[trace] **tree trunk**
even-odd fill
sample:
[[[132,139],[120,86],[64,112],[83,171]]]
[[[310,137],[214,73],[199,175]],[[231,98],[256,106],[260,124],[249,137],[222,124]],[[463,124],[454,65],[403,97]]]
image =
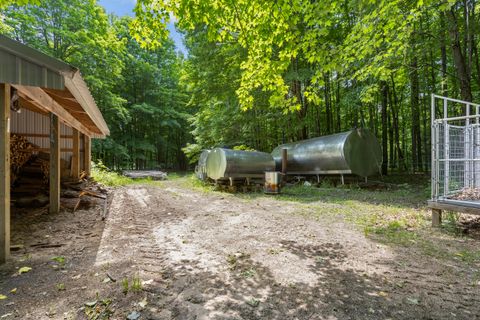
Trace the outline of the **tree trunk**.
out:
[[[469,74],[465,57],[462,52],[459,29],[455,13],[453,8],[447,12],[447,16],[448,14],[450,24],[449,31],[454,62],[457,76],[460,82],[460,89],[461,97],[463,100],[471,102],[472,100],[471,86]]]
[[[388,172],[388,116],[387,112],[388,96],[388,85],[385,81],[381,81],[380,85],[381,87],[381,103],[382,125],[382,155],[383,160],[382,167],[382,174],[387,176]]]
[[[422,169],[421,160],[422,157],[421,152],[421,141],[419,105],[419,86],[418,67],[418,63],[417,58],[414,53],[411,64],[410,78],[411,90],[411,120],[412,126],[411,130],[412,146],[412,168],[414,172],[418,169]]]

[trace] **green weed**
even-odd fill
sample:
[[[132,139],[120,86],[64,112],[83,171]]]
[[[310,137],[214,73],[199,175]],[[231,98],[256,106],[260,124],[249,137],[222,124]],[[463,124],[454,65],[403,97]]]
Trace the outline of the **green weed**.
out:
[[[124,278],[121,282],[122,287],[122,291],[125,295],[128,294],[129,290],[129,283],[128,278]]]
[[[114,312],[111,308],[112,300],[107,298],[103,299],[99,298],[99,294],[96,292],[96,300],[90,302],[86,302],[85,305],[84,312],[88,320],[105,320],[110,319]]]
[[[250,268],[246,270],[245,270],[241,273],[242,277],[247,278],[251,278],[255,276],[256,274],[256,270],[254,268]]]
[[[135,275],[132,280],[131,290],[134,292],[139,292],[143,290],[141,280],[138,275]]]
[[[141,179],[132,179],[124,176],[116,172],[110,170],[101,164],[101,163],[92,165],[91,175],[94,180],[99,183],[107,186],[116,187],[137,184],[146,184],[158,186],[162,185],[162,181],[156,181],[149,178]],[[171,175],[167,176],[170,180]]]
[[[480,251],[478,250],[462,250],[456,253],[455,252],[455,257],[460,260],[467,263],[472,264],[479,262],[480,262]]]
[[[140,276],[136,275],[131,279],[131,283],[128,278],[125,278],[121,281],[122,291],[125,295],[129,292],[139,292],[143,290],[141,281]]]

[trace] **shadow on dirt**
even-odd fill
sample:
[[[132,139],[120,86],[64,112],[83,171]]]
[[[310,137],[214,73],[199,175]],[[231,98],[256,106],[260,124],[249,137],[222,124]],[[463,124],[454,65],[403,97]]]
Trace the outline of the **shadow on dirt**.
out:
[[[195,261],[185,260],[180,264],[165,267],[161,279],[144,288],[148,295],[150,308],[138,311],[147,319],[338,319],[451,319],[452,305],[444,305],[442,300],[429,297],[425,294],[401,288],[379,276],[373,276],[339,266],[348,259],[341,245],[333,243],[320,246],[299,245],[293,241],[283,241],[283,248],[301,259],[316,261],[306,270],[297,270],[301,273],[310,272],[316,275],[317,281],[310,283],[279,283],[270,269],[253,260],[247,255],[240,255],[233,261],[225,261],[225,273],[215,273],[202,271]],[[122,305],[126,304],[132,297],[118,294],[115,298]],[[111,266],[115,270],[125,270],[124,266]],[[462,314],[456,317],[462,319]]]

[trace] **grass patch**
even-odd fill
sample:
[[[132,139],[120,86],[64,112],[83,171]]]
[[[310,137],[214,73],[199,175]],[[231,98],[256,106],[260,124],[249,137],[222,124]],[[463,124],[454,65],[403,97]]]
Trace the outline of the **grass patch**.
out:
[[[115,172],[109,171],[93,166],[91,171],[91,175],[94,180],[99,183],[108,186],[112,186],[112,187],[129,185],[134,183],[133,179],[123,176]]]
[[[182,175],[177,175],[176,180],[182,187],[189,188],[200,191],[206,193],[214,192],[216,190],[214,185],[211,183],[207,183],[198,179],[194,173],[190,174]],[[169,174],[169,178],[170,180],[170,176]]]
[[[110,170],[101,163],[93,164],[91,171],[91,175],[94,180],[99,183],[108,186],[115,187],[138,184],[145,184],[157,186],[162,186],[162,181],[151,180],[151,178],[133,179],[124,176],[116,172]],[[178,176],[174,174],[168,174],[168,179],[174,179]]]

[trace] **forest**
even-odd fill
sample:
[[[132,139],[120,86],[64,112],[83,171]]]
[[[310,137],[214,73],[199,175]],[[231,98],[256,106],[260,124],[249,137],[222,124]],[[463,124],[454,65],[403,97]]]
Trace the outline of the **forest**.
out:
[[[160,2],[149,0],[137,0],[134,17],[118,17],[108,13],[94,0],[56,0],[34,1],[2,1],[0,32],[80,68],[112,132],[107,139],[94,142],[93,158],[114,170],[130,168],[189,169],[196,160],[201,150],[218,146],[270,152],[278,144],[364,127],[373,131],[381,143],[383,151],[383,175],[392,172],[427,172],[430,165],[430,97],[432,93],[474,102],[480,96],[480,73],[479,40],[480,18],[476,1],[384,0],[375,1],[355,0],[321,1],[280,0],[268,2],[261,1],[179,0]],[[178,52],[168,34],[166,23],[174,19],[189,52],[186,56]]]

